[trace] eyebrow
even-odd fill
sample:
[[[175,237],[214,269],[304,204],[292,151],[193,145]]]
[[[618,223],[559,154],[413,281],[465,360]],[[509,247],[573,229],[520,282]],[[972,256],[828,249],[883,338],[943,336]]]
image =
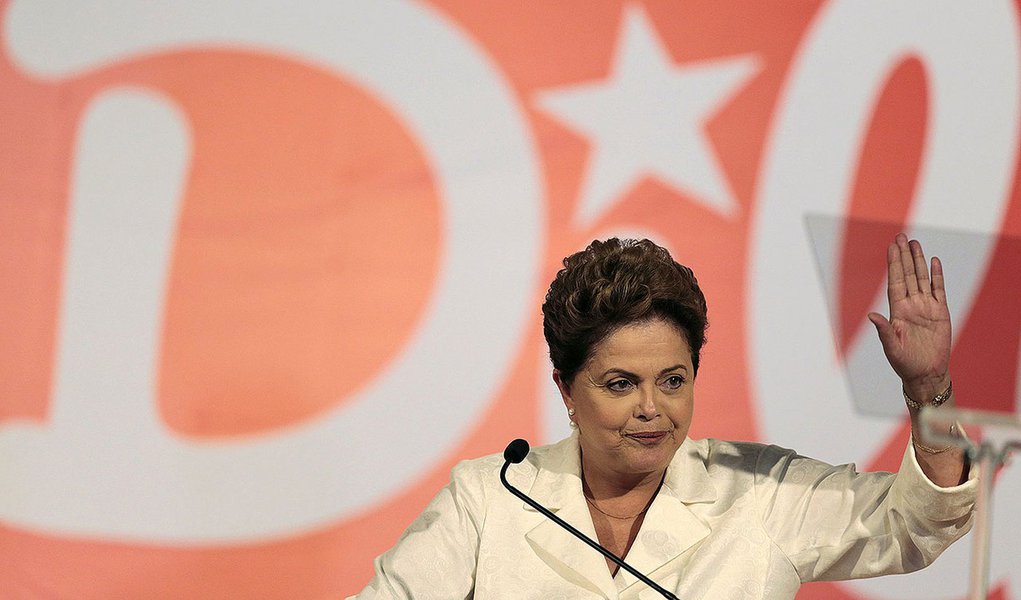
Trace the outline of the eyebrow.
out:
[[[636,379],[640,379],[640,376],[636,374],[620,368],[611,368],[601,373],[600,378],[604,377],[612,373],[616,373]],[[686,365],[682,364],[678,364],[661,370],[657,375],[657,377],[661,376],[669,372],[677,370],[683,370],[686,372],[688,369]]]

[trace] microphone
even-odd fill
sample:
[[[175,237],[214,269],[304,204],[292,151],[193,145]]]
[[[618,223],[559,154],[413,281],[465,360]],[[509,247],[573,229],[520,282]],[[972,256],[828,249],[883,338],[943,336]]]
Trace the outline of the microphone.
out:
[[[604,547],[581,532],[513,486],[506,480],[506,473],[510,465],[522,462],[530,450],[528,442],[523,439],[515,439],[506,448],[504,452],[505,462],[500,472],[500,478],[503,485],[514,495],[539,512],[559,525],[616,564],[630,573],[669,600],[679,600],[675,595],[663,588]]]
[[[517,464],[523,461],[530,451],[530,447],[527,441],[519,438],[512,441],[506,448],[504,452],[505,461],[510,463]]]

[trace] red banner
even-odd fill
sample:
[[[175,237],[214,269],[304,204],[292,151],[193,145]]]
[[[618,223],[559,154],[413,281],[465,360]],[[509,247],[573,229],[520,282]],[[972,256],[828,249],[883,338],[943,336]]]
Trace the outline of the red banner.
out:
[[[1017,3],[601,1],[480,3],[460,0],[341,2],[60,2],[11,0],[0,4],[0,280],[5,282],[0,301],[0,594],[4,598],[335,598],[356,592],[369,580],[372,558],[389,547],[462,459],[497,452],[515,436],[550,442],[568,432],[542,341],[539,306],[561,258],[597,237],[651,236],[696,271],[708,299],[711,327],[697,388],[692,437],[768,440],[816,457],[870,469],[896,469],[908,432],[895,377],[887,371],[865,313],[883,308],[885,245],[896,231],[909,231],[944,260],[955,327],[954,386],[964,406],[1016,412],[1021,358],[1021,195],[1017,184],[1021,91]],[[961,598],[967,576],[967,546],[960,543],[923,574],[865,582],[807,585],[799,599]],[[1004,600],[1018,589],[1017,541],[1001,534],[993,540],[993,580]],[[1017,517],[1001,501],[993,520],[1004,531],[1017,531]],[[1004,498],[1021,494],[1020,479],[1007,471],[998,489]]]

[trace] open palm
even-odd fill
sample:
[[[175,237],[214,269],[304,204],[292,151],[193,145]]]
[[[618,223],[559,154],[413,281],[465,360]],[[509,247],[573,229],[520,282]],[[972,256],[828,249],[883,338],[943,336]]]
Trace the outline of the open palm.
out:
[[[908,241],[904,234],[899,234],[888,249],[888,296],[890,311],[889,319],[878,313],[870,313],[868,317],[876,327],[888,361],[907,387],[926,387],[927,382],[939,382],[948,374],[951,344],[951,321],[946,299],[942,266],[938,258],[931,257],[931,277],[921,245],[917,240]]]

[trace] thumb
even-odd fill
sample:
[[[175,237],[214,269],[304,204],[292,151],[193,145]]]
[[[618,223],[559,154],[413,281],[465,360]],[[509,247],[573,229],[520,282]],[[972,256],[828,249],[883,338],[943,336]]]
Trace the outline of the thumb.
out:
[[[874,312],[870,312],[867,316],[868,318],[874,325],[881,341],[885,342],[891,333],[892,329],[892,326],[889,320],[881,314]]]

